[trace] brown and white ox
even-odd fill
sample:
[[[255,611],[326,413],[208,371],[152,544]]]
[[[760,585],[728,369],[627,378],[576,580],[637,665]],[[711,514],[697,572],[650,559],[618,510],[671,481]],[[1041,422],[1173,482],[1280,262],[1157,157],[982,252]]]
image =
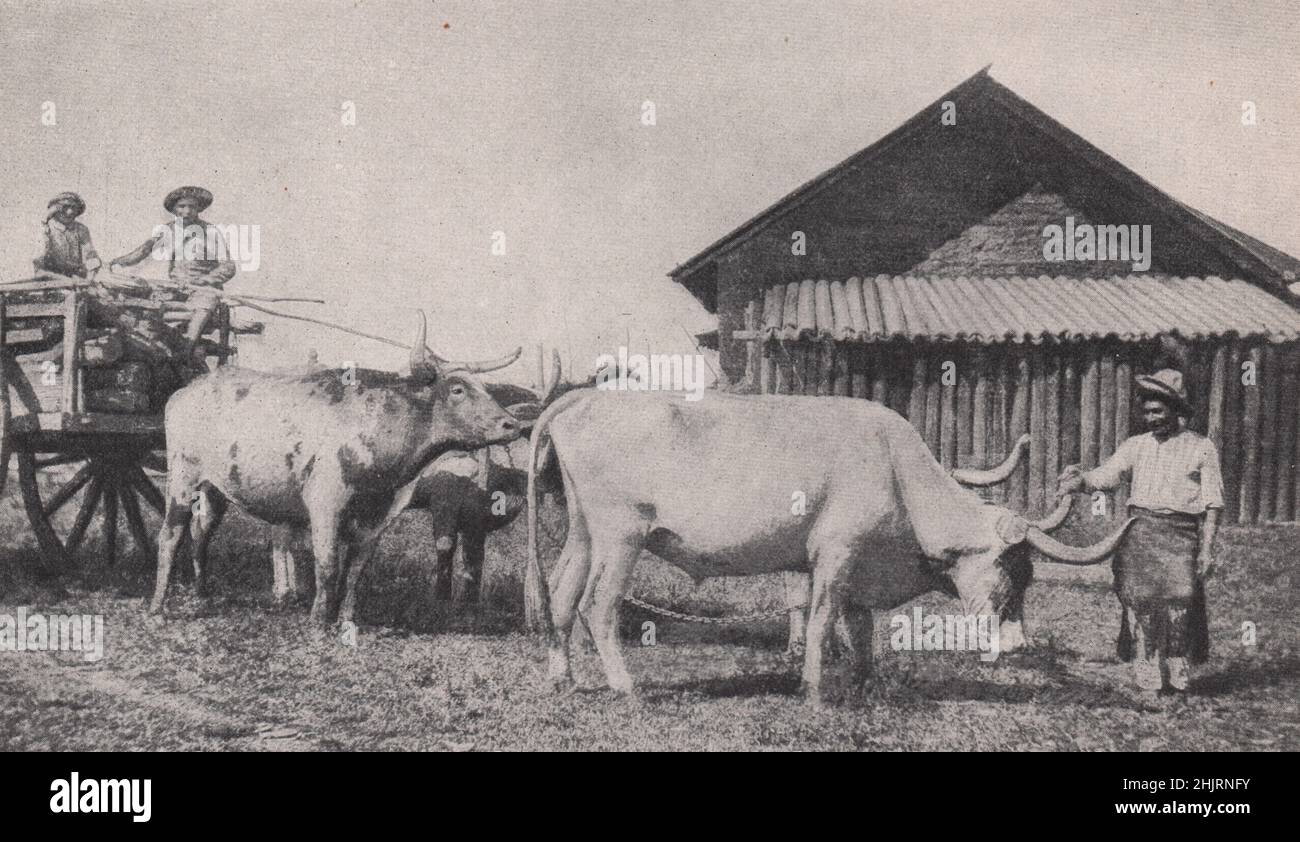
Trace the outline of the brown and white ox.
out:
[[[159,542],[157,579],[150,612],[161,613],[174,557],[188,527],[192,535],[196,590],[203,590],[207,546],[230,501],[266,523],[309,528],[316,562],[316,593],[310,616],[319,625],[330,625],[340,612],[337,595],[340,579],[346,577],[340,619],[350,622],[354,613],[357,583],[384,527],[406,506],[420,472],[444,452],[509,442],[519,436],[523,425],[491,397],[473,374],[511,364],[521,351],[486,363],[450,363],[431,354],[425,346],[426,330],[423,312],[407,376],[364,369],[323,370],[300,374],[272,374],[231,367],[200,377],[170,397],[164,414],[169,465],[166,504]]]

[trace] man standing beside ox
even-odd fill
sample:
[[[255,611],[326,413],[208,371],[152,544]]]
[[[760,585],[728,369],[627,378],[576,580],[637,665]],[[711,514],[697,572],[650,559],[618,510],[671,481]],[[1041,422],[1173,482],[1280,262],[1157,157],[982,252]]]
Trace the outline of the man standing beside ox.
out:
[[[1214,568],[1213,544],[1224,499],[1218,451],[1211,440],[1186,428],[1183,419],[1192,413],[1181,372],[1168,369],[1135,378],[1147,432],[1128,438],[1104,464],[1086,473],[1077,465],[1068,466],[1060,476],[1060,492],[1115,489],[1126,477],[1131,483],[1129,514],[1137,520],[1114,561],[1114,587],[1124,612],[1119,648],[1120,658],[1134,661],[1135,682],[1146,697],[1153,698],[1164,688],[1176,693],[1187,690],[1189,683],[1188,661],[1201,664],[1208,656],[1208,631],[1203,584]]]

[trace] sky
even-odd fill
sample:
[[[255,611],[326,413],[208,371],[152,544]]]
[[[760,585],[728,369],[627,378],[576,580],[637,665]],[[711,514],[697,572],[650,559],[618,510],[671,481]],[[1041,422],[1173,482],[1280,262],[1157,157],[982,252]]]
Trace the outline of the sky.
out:
[[[324,297],[326,305],[284,305],[288,309],[410,342],[420,307],[430,315],[430,346],[450,358],[486,357],[521,344],[529,353],[498,379],[530,383],[538,344],[561,351],[568,372],[586,377],[598,356],[630,342],[633,352],[695,353],[690,335],[715,326],[712,317],[665,274],[799,185],[874,141],[986,64],[992,76],[1171,195],[1294,255],[1300,255],[1300,6],[1292,3],[1121,3],[837,2],[286,2],[0,2],[0,281],[27,276],[48,198],[64,190],[78,191],[90,206],[83,218],[106,259],[136,247],[166,216],[160,200],[174,186],[199,183],[217,196],[206,220],[259,227],[260,267],[235,277],[231,292]],[[244,364],[294,365],[313,347],[323,362],[401,368],[402,351],[323,328],[267,317],[266,336],[240,346]],[[1254,102],[1256,125],[1241,125],[1245,101]]]

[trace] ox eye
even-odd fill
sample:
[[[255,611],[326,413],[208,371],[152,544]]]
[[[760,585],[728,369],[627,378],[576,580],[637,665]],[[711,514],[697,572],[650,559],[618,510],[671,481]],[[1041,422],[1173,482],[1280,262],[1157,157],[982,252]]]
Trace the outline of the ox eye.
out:
[[[464,386],[460,384],[455,384],[450,387],[449,392],[453,397],[464,397],[466,393],[466,390]]]

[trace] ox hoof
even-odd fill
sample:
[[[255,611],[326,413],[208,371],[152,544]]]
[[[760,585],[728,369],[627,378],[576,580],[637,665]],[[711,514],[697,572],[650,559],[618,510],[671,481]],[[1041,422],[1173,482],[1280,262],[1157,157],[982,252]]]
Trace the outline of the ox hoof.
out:
[[[842,687],[837,686],[836,682],[824,680],[818,684],[810,684],[804,681],[801,685],[801,691],[804,698],[804,702],[807,707],[814,709],[836,705],[843,699]]]
[[[163,627],[166,623],[166,617],[162,612],[161,608],[150,607],[145,614],[145,621],[149,626],[158,627]]]
[[[559,696],[567,696],[576,693],[577,689],[577,685],[571,676],[552,677],[548,678],[548,683],[553,694]]]

